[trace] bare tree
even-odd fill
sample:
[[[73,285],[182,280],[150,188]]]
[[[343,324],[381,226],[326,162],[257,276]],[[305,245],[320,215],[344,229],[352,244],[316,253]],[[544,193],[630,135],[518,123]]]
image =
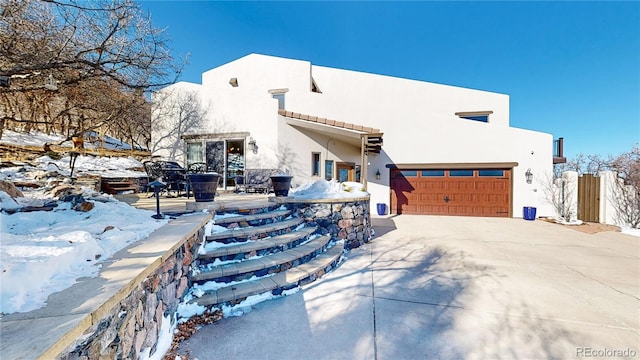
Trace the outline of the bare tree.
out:
[[[546,180],[541,183],[541,186],[546,199],[553,207],[557,217],[561,220],[569,222],[577,215],[577,205],[576,198],[577,190],[575,184],[571,181],[567,172],[565,172],[559,177],[555,178],[551,176],[547,176]]]
[[[150,20],[132,0],[0,0],[0,97],[0,136],[5,127],[27,130],[34,128],[49,132],[59,131],[78,134],[91,129],[132,130],[128,125],[115,123],[130,120],[135,110],[124,105],[135,107],[140,106],[141,90],[150,91],[174,82],[181,70],[183,64],[175,64],[162,30],[153,27]],[[109,101],[111,99],[129,98],[124,102]],[[127,137],[131,141],[135,134],[129,133]]]
[[[612,189],[613,198],[611,200],[615,208],[620,222],[629,225],[634,228],[640,228],[640,147],[637,143],[630,152],[623,153],[609,160],[609,166],[617,174],[617,179],[613,182]]]
[[[190,131],[201,130],[204,126],[208,109],[208,105],[202,104],[197,92],[172,88],[168,88],[153,94],[151,123],[153,128],[153,132],[151,148],[152,153],[157,153],[164,154],[168,159],[175,160],[181,158],[184,154],[181,136]]]
[[[589,174],[597,174],[601,171],[608,170],[610,169],[610,161],[597,154],[587,155],[580,153],[573,158],[568,160],[567,163],[561,164],[556,164],[554,167],[554,178],[560,178],[561,174],[567,171],[575,171],[580,175],[588,173]]]

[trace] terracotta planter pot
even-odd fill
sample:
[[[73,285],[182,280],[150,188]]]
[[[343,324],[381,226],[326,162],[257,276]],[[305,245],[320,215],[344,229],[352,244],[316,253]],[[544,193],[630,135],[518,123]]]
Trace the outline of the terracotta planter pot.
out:
[[[291,183],[293,176],[287,175],[275,175],[270,177],[272,184],[274,190],[275,196],[279,197],[282,196],[288,196],[289,189],[291,188]]]
[[[190,174],[188,175],[191,188],[193,192],[196,202],[209,202],[214,201],[214,199],[217,188],[221,175],[216,173],[204,173],[200,174]]]

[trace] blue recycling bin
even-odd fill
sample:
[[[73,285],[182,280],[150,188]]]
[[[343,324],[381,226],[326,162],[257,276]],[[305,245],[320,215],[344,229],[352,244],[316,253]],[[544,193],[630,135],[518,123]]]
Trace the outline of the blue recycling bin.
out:
[[[386,215],[386,204],[384,203],[377,203],[377,211],[378,215]]]
[[[536,207],[530,207],[527,206],[523,207],[523,218],[530,221],[535,220],[536,216]]]

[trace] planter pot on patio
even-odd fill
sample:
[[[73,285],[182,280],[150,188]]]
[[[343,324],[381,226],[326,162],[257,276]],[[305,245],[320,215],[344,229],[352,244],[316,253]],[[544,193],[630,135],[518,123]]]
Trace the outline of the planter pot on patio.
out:
[[[196,202],[209,202],[214,201],[215,195],[220,178],[220,174],[214,173],[203,173],[201,174],[190,174],[188,175],[191,188],[192,188],[194,196]]]
[[[293,176],[287,175],[275,175],[270,177],[272,184],[274,190],[275,196],[288,196],[289,189],[290,189]]]

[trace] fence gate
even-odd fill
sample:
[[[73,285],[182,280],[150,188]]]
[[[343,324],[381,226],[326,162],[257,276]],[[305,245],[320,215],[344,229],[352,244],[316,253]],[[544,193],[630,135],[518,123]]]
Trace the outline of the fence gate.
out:
[[[599,222],[600,192],[600,177],[589,174],[584,174],[578,178],[578,219],[587,222]]]

